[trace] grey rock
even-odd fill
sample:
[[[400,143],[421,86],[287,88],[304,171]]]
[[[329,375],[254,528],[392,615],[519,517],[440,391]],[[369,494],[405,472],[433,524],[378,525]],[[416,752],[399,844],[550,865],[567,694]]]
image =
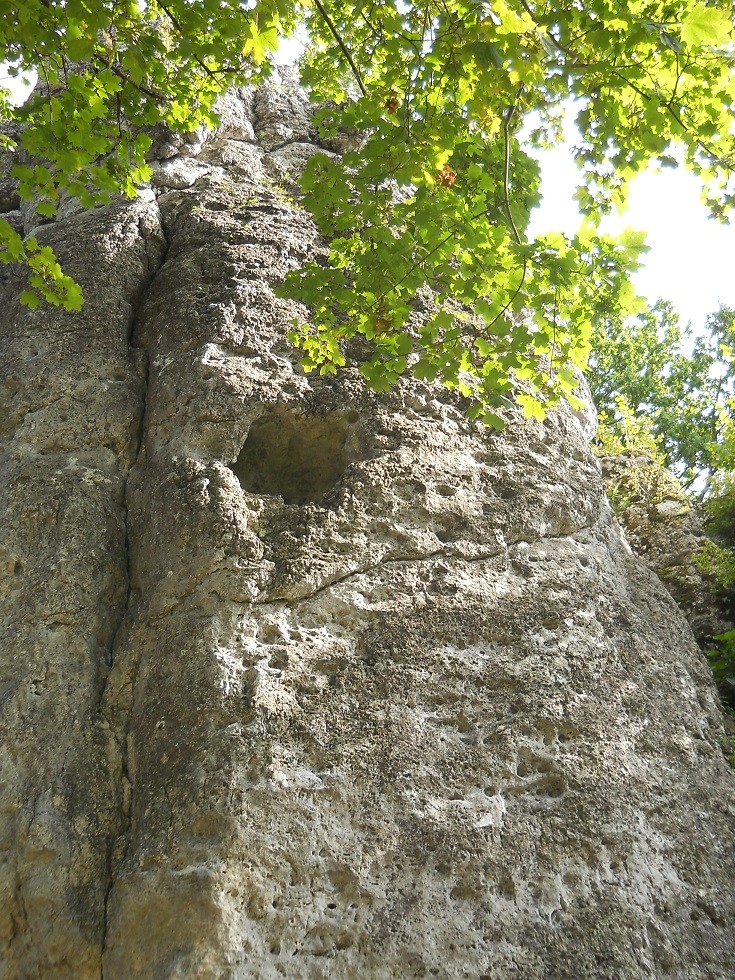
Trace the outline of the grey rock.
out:
[[[312,121],[313,109],[305,93],[294,84],[295,75],[293,69],[283,66],[278,71],[273,79],[261,86],[255,91],[253,103],[254,126],[259,144],[267,151],[272,150],[289,142],[308,142],[312,130]]]
[[[316,154],[326,154],[338,159],[337,155],[311,143],[294,142],[266,154],[264,161],[267,172],[281,182],[286,182],[292,191],[297,192],[297,186],[293,179],[301,175],[309,161]]]
[[[7,221],[7,214],[18,210],[20,206],[20,198],[18,192],[18,182],[9,175],[9,170],[12,165],[12,159],[9,154],[3,154],[0,160],[0,172],[2,175],[0,178],[0,213]]]
[[[14,165],[19,162],[20,154],[16,147],[8,149],[0,149],[0,214],[8,221],[8,212],[17,211],[20,207],[20,198],[18,192],[18,180],[12,176],[11,172]],[[4,122],[0,128],[0,134],[12,140],[17,145],[21,134],[19,126]]]
[[[150,161],[165,160],[178,155],[185,156],[196,154],[201,146],[204,132],[176,133],[164,124],[158,124],[157,126],[145,128],[145,132],[150,136],[152,142],[146,154],[146,159]]]
[[[250,142],[255,142],[256,138],[253,124],[255,93],[254,88],[242,88],[236,91],[230,91],[219,97],[215,105],[215,109],[219,117],[219,124],[213,134],[217,140],[228,139]]]
[[[321,247],[313,225],[258,169],[216,158],[215,137],[203,145],[213,169],[192,187],[70,218],[40,231],[87,290],[83,314],[20,310],[9,292],[0,303],[4,387],[0,415],[2,735],[0,909],[2,977],[107,977],[358,978],[373,977],[718,980],[727,976],[735,947],[735,777],[720,751],[721,717],[711,677],[686,622],[659,580],[633,556],[619,531],[588,443],[589,423],[562,406],[542,424],[511,415],[502,434],[469,423],[453,393],[408,380],[384,397],[367,391],[355,370],[336,380],[304,375],[286,338],[295,307],[274,295],[274,285]],[[303,95],[273,85],[253,97],[260,154],[309,131]]]
[[[24,227],[23,217],[21,211],[18,209],[8,211],[1,214],[2,219],[8,222],[12,229],[22,236]]]
[[[225,180],[230,173],[236,173],[240,178],[246,177],[253,181],[262,181],[265,176],[264,166],[265,154],[261,147],[241,141],[226,139],[207,142],[199,157],[199,161],[221,169]]]
[[[602,457],[600,461],[605,482],[627,541],[634,552],[661,580],[685,615],[700,646],[705,650],[711,648],[714,637],[735,627],[727,598],[717,587],[714,575],[707,571],[706,552],[711,543],[707,534],[701,506],[686,495],[676,478],[658,463],[646,456],[617,455]]]
[[[150,183],[157,188],[179,189],[191,187],[201,177],[206,175],[209,171],[208,167],[194,159],[188,157],[174,156],[158,163],[153,172]]]

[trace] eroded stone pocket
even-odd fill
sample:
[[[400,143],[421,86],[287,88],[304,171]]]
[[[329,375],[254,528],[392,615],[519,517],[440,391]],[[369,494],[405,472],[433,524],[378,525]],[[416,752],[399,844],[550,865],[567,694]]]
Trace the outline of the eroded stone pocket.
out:
[[[251,493],[281,496],[288,504],[321,503],[325,495],[340,482],[347,464],[346,443],[349,427],[354,418],[351,414],[333,413],[321,416],[309,416],[278,410],[256,420],[252,425],[242,450],[232,468],[243,489]]]

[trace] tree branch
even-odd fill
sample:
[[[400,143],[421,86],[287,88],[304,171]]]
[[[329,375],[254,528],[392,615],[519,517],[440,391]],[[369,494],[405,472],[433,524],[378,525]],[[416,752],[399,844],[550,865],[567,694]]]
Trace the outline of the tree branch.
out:
[[[517,244],[521,245],[522,241],[515,223],[510,203],[509,187],[510,169],[510,145],[509,128],[510,122],[516,110],[517,105],[515,102],[507,111],[504,116],[503,126],[505,150],[504,181],[503,186],[505,209]],[[518,94],[520,95],[520,88]]]
[[[164,3],[160,0],[156,0],[157,6],[161,8],[175,28],[182,37],[187,37],[176,17],[170,11]],[[213,78],[217,78],[217,73],[211,70],[196,54],[192,54],[192,58],[209,77]]]
[[[111,71],[125,82],[142,93],[150,98],[155,102],[166,102],[166,97],[163,93],[155,91],[143,84],[134,82],[128,73],[121,68],[118,64],[104,59],[99,54],[95,53],[94,60],[101,65]]]
[[[347,47],[337,29],[329,14],[320,0],[314,0],[314,3],[324,21],[346,59],[356,79],[362,95],[366,95],[367,92],[360,73]]]

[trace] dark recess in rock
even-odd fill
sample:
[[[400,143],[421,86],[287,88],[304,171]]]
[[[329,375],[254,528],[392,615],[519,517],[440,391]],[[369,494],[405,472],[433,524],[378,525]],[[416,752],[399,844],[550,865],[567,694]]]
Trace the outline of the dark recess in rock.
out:
[[[321,416],[310,416],[281,411],[276,411],[261,417],[253,423],[242,450],[232,468],[244,490],[251,493],[281,496],[286,504],[318,503],[341,481],[346,465],[345,446],[350,420],[344,413],[332,413]]]

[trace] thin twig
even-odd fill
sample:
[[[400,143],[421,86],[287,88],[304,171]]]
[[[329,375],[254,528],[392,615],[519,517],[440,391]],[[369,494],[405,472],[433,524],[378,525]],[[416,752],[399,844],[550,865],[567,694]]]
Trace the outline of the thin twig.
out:
[[[161,0],[156,0],[157,4],[164,12],[180,35],[186,37],[185,33],[176,17],[172,14]],[[192,54],[193,59],[210,78],[216,78],[218,73],[209,68],[201,59],[197,54]]]
[[[343,40],[329,14],[320,0],[314,0],[315,5],[328,28],[346,59],[357,81],[360,90],[363,96],[368,94],[364,84],[360,73],[351,55],[349,50]]]
[[[510,122],[517,108],[517,104],[515,102],[507,111],[504,116],[503,127],[504,134],[505,154],[504,181],[503,186],[505,207],[510,224],[517,244],[521,245],[522,241],[515,223],[510,203],[509,187],[510,171],[510,145],[509,128]],[[521,90],[519,89],[518,96],[520,95]]]
[[[128,73],[117,64],[106,60],[95,52],[94,59],[95,61],[112,72],[126,83],[150,98],[157,102],[165,102],[167,97],[162,93],[153,90],[141,83],[135,83]]]
[[[524,258],[521,278],[517,287],[501,311],[495,316],[491,322],[486,325],[487,332],[490,332],[492,328],[508,311],[513,303],[520,293],[524,285],[527,273],[527,260]]]

